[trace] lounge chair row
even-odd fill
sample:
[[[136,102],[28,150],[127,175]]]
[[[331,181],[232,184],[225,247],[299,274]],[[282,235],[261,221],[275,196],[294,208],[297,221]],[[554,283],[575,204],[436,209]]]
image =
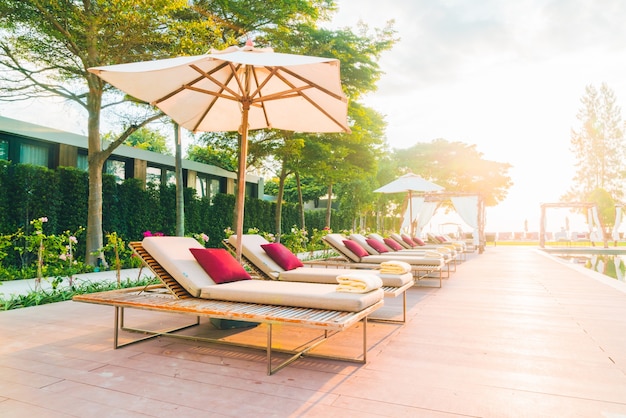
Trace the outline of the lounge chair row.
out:
[[[320,261],[324,264],[334,263],[336,265],[347,263],[357,268],[372,268],[381,263],[393,260],[407,262],[411,267],[416,283],[424,279],[438,278],[440,288],[445,268],[449,278],[450,267],[455,261],[456,254],[448,251],[448,255],[437,251],[422,250],[402,251],[392,249],[385,244],[384,248],[377,245],[377,238],[367,238],[358,234],[353,234],[348,237],[341,234],[332,233],[324,236],[325,242],[339,254],[339,258]]]
[[[226,250],[204,249],[194,238],[176,237],[146,237],[143,241],[131,243],[131,248],[161,281],[163,285],[79,295],[74,297],[74,301],[114,306],[114,348],[162,335],[189,338],[176,333],[180,329],[199,324],[202,317],[265,325],[267,329],[266,345],[262,347],[266,352],[268,374],[272,374],[304,355],[312,355],[312,349],[338,332],[343,331],[362,322],[362,353],[356,357],[331,357],[335,359],[365,363],[367,358],[367,317],[384,305],[385,289],[375,286],[363,292],[339,291],[340,284],[317,283],[274,280],[253,280],[237,261]],[[124,322],[124,309],[137,309],[186,314],[196,317],[195,323],[172,330],[147,330],[128,327]],[[273,326],[278,324],[299,326],[318,330],[322,333],[308,344],[291,350],[277,349],[272,344]],[[119,330],[142,332],[148,336],[129,342],[119,343]],[[273,354],[277,351],[287,352],[292,356],[276,365]],[[361,274],[361,278],[381,281],[382,275]],[[335,283],[341,270],[335,270]],[[359,277],[350,277],[358,281]]]

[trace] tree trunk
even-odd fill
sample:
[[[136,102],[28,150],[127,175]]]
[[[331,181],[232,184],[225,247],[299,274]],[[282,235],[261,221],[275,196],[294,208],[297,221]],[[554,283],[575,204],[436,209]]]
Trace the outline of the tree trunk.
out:
[[[329,183],[327,195],[328,196],[327,201],[326,216],[325,223],[325,227],[330,228],[331,222],[331,215],[332,197],[332,193],[333,185]]]
[[[90,92],[87,100],[88,104],[88,162],[89,184],[88,207],[88,215],[86,235],[86,263],[95,267],[98,263],[98,259],[102,263],[106,264],[102,253],[103,243],[102,216],[102,189],[103,167],[107,155],[101,151],[102,147],[99,130],[101,99],[101,91],[90,84]]]
[[[303,197],[300,179],[299,172],[296,171],[295,176],[296,176],[296,180],[298,195],[299,212],[300,214],[301,226],[300,226],[303,231],[306,227],[305,220],[305,213],[304,206]]]
[[[185,232],[184,202],[183,172],[182,167],[181,137],[181,129],[179,125],[175,123],[174,125],[175,129],[175,145],[176,149],[175,164],[176,190],[176,236],[184,236]]]
[[[285,168],[285,164],[283,162],[282,166],[281,171],[279,178],[279,186],[278,190],[277,199],[275,219],[276,241],[280,242],[281,238],[281,234],[282,212],[282,205],[284,194],[284,188],[285,180],[287,173]]]

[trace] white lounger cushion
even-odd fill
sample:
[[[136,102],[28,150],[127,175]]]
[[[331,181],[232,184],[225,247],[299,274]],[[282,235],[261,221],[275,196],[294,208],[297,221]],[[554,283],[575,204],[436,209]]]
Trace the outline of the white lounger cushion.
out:
[[[205,248],[193,238],[189,237],[159,236],[157,237],[145,237],[142,242],[143,247],[170,275],[194,297],[200,297],[200,289],[216,284],[195,259],[189,248]]]
[[[411,273],[399,274],[382,274],[376,270],[359,270],[318,267],[302,267],[287,271],[280,272],[279,280],[298,282],[327,283],[337,283],[336,278],[339,274],[344,274],[348,272],[361,272],[371,274],[381,278],[384,286],[400,287],[412,281],[413,277]]]
[[[382,300],[384,293],[382,289],[362,294],[351,294],[336,292],[337,284],[292,283],[279,281],[257,280],[249,280],[220,284],[216,284],[195,259],[188,248],[203,248],[194,238],[186,237],[146,237],[142,242],[143,248],[176,280],[194,297],[239,302],[280,305],[308,308],[357,312]]]
[[[260,235],[256,234],[244,234],[242,237],[242,254],[255,266],[269,276],[275,279],[277,279],[279,275],[284,269],[275,262],[269,256],[261,246],[261,245],[270,243]],[[236,235],[232,235],[228,238],[228,242],[234,247],[236,247]]]
[[[360,311],[382,300],[384,296],[383,290],[379,289],[366,293],[357,294],[340,292],[336,291],[337,285],[313,283],[289,282],[265,280],[246,280],[237,282],[226,283],[203,288],[200,297],[207,299],[287,306],[355,312]]]
[[[242,254],[252,263],[266,274],[275,279],[286,281],[317,283],[325,283],[336,284],[336,276],[346,271],[337,271],[337,269],[329,268],[301,267],[288,271],[286,271],[271,259],[261,246],[268,243],[266,239],[259,235],[255,234],[244,234],[242,241]],[[410,273],[402,275],[386,274],[382,275],[379,271],[372,270],[367,271],[380,277],[383,281],[383,286],[389,286],[400,287],[412,280],[412,276]],[[234,246],[236,245],[236,236],[232,235],[229,239],[229,243]]]
[[[347,248],[343,242],[346,238],[339,234],[333,233],[325,236],[324,239],[328,241],[330,245],[335,248],[353,261],[358,263],[373,264],[379,264],[386,261],[396,260],[403,261],[416,266],[437,266],[442,267],[446,264],[444,260],[428,258],[414,254],[415,255],[407,254],[407,255],[396,253],[391,254],[387,253],[376,255],[370,255],[362,257],[359,257]]]

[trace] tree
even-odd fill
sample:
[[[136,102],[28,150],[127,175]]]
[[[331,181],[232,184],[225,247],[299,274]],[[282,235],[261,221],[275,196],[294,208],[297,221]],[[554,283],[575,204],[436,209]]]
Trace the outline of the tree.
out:
[[[237,161],[238,157],[234,148],[218,148],[209,143],[203,146],[195,144],[190,146],[187,152],[189,160],[200,162],[206,164],[213,165],[232,172],[237,172]]]
[[[79,105],[87,112],[89,179],[89,208],[86,243],[88,263],[95,264],[97,258],[102,258],[103,237],[102,226],[102,167],[115,148],[125,141],[134,131],[162,115],[149,109],[128,120],[124,132],[104,148],[100,137],[100,123],[101,111],[108,106],[122,103],[129,99],[114,91],[88,69],[95,66],[168,57],[175,52],[198,52],[191,48],[197,38],[217,44],[219,40],[210,25],[190,27],[189,19],[179,19],[189,9],[185,0],[161,0],[145,1],[123,0],[85,0],[81,1],[63,0],[4,0],[0,5],[0,26],[6,35],[0,43],[0,66],[5,70],[0,77],[4,100],[25,100],[37,97],[58,96]],[[102,102],[108,91],[114,96],[110,102]]]
[[[573,180],[575,185],[562,197],[567,201],[583,200],[597,189],[605,190],[616,200],[620,200],[623,196],[623,182],[625,175],[622,164],[624,156],[624,128],[620,107],[616,105],[616,99],[614,93],[604,82],[598,91],[593,85],[586,86],[584,95],[581,99],[581,106],[576,117],[580,122],[579,130],[571,129],[571,149],[575,156],[577,169]]]
[[[168,147],[167,142],[168,138],[160,132],[155,130],[150,129],[144,126],[138,129],[128,136],[124,144],[128,146],[150,151],[168,155],[172,155],[172,153]],[[102,135],[103,140],[111,142],[118,138],[121,134],[113,132],[109,132]]]
[[[137,129],[163,115],[147,106],[142,113],[134,110],[135,117],[126,120],[124,132],[104,149],[100,137],[101,111],[107,107],[132,102],[132,98],[124,96],[87,70],[91,67],[185,55],[205,53],[209,49],[235,44],[250,34],[268,27],[278,28],[300,22],[315,20],[327,10],[334,10],[334,0],[287,0],[272,3],[272,7],[249,0],[216,1],[212,0],[3,0],[0,4],[0,27],[4,36],[0,43],[0,66],[3,70],[0,79],[3,100],[26,100],[38,97],[57,96],[75,103],[87,111],[89,179],[89,210],[86,242],[88,263],[95,264],[98,252],[103,246],[102,217],[102,167],[115,148],[121,144]]]
[[[417,174],[443,187],[446,191],[456,192],[481,193],[487,206],[494,206],[505,198],[512,182],[507,170],[511,169],[511,164],[485,160],[475,144],[471,145],[459,142],[450,142],[444,139],[437,139],[427,143],[419,143],[407,149],[397,149],[392,153],[399,167]]]

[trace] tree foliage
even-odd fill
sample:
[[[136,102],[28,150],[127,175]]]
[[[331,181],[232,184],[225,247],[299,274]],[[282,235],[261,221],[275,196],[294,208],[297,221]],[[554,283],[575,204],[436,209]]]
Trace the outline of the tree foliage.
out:
[[[616,98],[613,92],[604,82],[597,90],[592,84],[586,87],[577,116],[580,126],[571,130],[571,148],[576,160],[576,173],[573,180],[574,184],[563,198],[569,201],[583,200],[596,190],[601,189],[607,192],[616,200],[620,200],[623,196],[623,183],[625,175],[623,164],[625,154],[624,147],[624,125],[622,120],[620,107],[616,105]]]
[[[508,189],[512,186],[512,180],[508,174],[511,164],[486,160],[475,144],[470,145],[460,142],[451,142],[444,139],[437,139],[427,143],[419,143],[407,149],[398,149],[393,151],[393,158],[401,171],[396,177],[409,171],[419,175],[443,187],[447,192],[481,193],[487,206],[494,206],[500,202],[506,197]]]
[[[88,255],[103,247],[102,214],[102,166],[115,148],[125,141],[135,130],[163,115],[147,107],[143,112],[133,108],[132,118],[126,119],[124,132],[104,149],[100,136],[100,118],[102,109],[134,100],[125,96],[88,71],[90,67],[203,53],[210,49],[240,43],[257,31],[314,21],[334,8],[334,0],[285,0],[273,2],[271,6],[249,0],[83,0],[3,0],[0,4],[0,27],[4,35],[0,43],[0,83],[2,100],[25,100],[37,97],[58,96],[75,103],[86,110],[89,154],[89,213],[86,244]],[[90,257],[89,262],[95,264],[95,257]]]

